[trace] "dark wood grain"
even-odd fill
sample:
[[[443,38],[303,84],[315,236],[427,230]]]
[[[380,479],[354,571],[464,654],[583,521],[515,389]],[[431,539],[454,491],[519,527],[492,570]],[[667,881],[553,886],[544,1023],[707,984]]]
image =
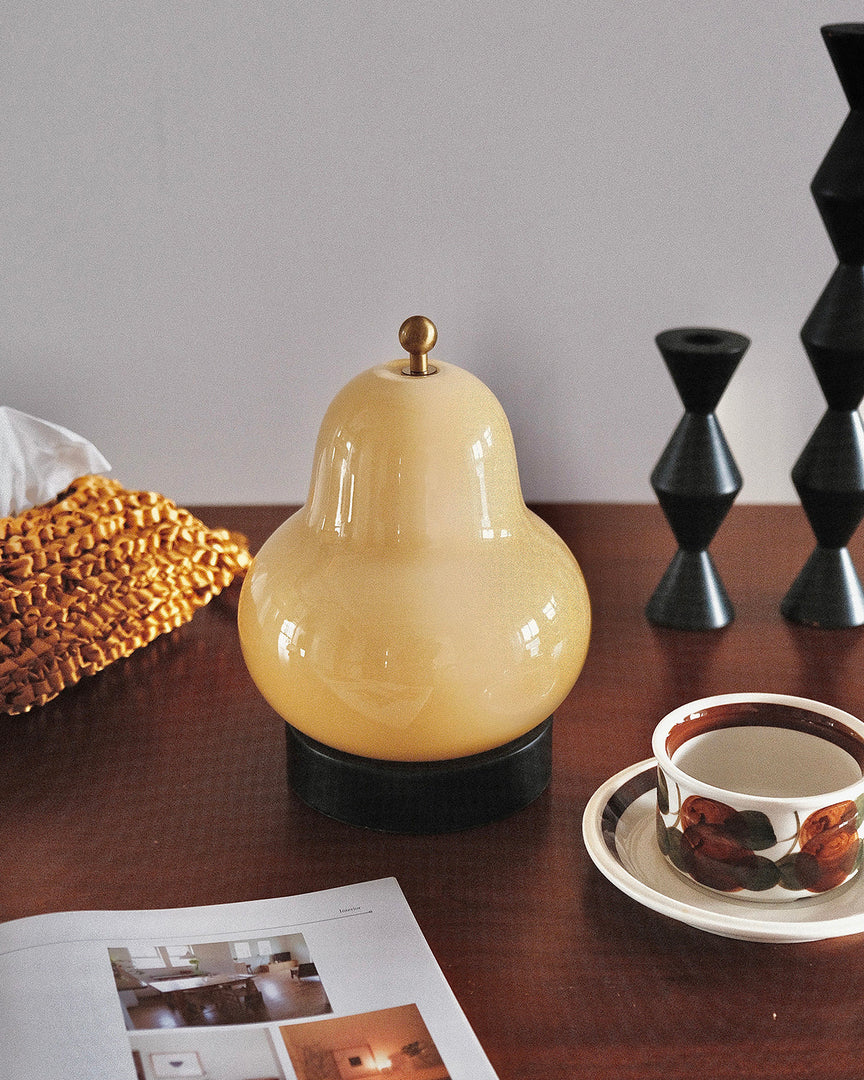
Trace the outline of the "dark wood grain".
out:
[[[533,806],[506,821],[446,837],[402,837],[362,831],[329,820],[301,805],[285,787],[284,724],[264,703],[245,671],[236,634],[236,587],[198,613],[192,622],[22,717],[0,717],[0,919],[64,909],[170,907],[291,894],[391,875],[398,879],[449,981],[502,1080],[733,1078],[860,1078],[864,1056],[864,940],[861,936],[801,945],[752,944],[711,936],[644,909],[614,889],[594,868],[581,844],[580,817],[590,794],[611,774],[650,755],[650,730],[669,708],[707,693],[744,690],[786,692],[820,698],[864,716],[864,631],[818,631],[783,622],[778,604],[811,549],[812,537],[799,507],[734,506],[711,550],[738,613],[734,624],[719,632],[699,634],[653,628],[644,620],[644,606],[675,549],[669,531],[655,506],[553,505],[537,508],[573,548],[585,574],[595,611],[592,643],[583,675],[556,715],[553,784]],[[195,508],[206,523],[240,529],[255,549],[289,511],[276,507]]]

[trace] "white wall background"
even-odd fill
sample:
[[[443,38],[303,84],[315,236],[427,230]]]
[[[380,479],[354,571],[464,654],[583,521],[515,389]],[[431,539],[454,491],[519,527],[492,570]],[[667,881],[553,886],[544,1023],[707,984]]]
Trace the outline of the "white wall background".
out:
[[[754,340],[720,406],[720,419],[745,481],[740,501],[796,501],[788,473],[825,407],[797,335],[836,263],[808,187],[848,109],[819,32],[821,24],[862,18],[860,2],[726,0],[405,0],[136,0],[5,0],[0,17],[0,161],[2,402],[68,426],[96,442],[126,486],[155,489],[181,502],[304,501],[317,427],[332,396],[354,373],[401,354],[396,331],[407,314],[427,313],[440,329],[436,356],[472,370],[498,394],[514,429],[525,496],[530,500],[653,501],[647,477],[682,411],[653,340],[658,330],[681,325],[717,326],[744,332]]]

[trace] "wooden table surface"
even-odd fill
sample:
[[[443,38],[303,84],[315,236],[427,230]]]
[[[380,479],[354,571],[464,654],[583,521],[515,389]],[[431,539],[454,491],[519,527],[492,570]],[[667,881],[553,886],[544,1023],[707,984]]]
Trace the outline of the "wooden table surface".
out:
[[[593,866],[581,841],[581,813],[594,790],[612,774],[650,755],[651,728],[669,708],[706,694],[748,689],[813,696],[864,716],[864,630],[827,631],[790,625],[779,614],[779,603],[813,546],[801,508],[734,506],[711,549],[738,614],[723,632],[693,633],[651,628],[643,616],[646,602],[675,549],[657,506],[583,505],[536,507],[568,543],[582,565],[592,599],[594,626],[587,664],[575,688],[555,716],[553,783],[537,803],[504,821],[450,836],[414,837],[367,832],[332,821],[302,805],[285,786],[284,724],[263,701],[245,671],[236,634],[236,585],[179,629],[26,715],[0,718],[0,920],[63,909],[170,907],[287,895],[395,875],[452,987],[502,1080],[733,1078],[857,1078],[864,1076],[864,939],[860,935],[804,944],[751,943],[710,935],[644,908],[614,888]],[[278,507],[198,507],[204,522],[244,530],[254,550],[289,511]],[[856,535],[852,555],[862,565],[862,544]]]

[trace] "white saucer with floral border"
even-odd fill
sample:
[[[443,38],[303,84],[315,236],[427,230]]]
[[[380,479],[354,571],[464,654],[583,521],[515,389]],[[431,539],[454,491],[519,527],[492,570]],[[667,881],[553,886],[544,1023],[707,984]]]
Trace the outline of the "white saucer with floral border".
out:
[[[712,892],[678,875],[661,854],[656,839],[656,762],[653,758],[637,763],[612,777],[595,792],[585,809],[582,826],[584,843],[595,865],[617,888],[650,909],[691,926],[724,937],[772,943],[815,941],[864,932],[864,872],[858,874],[849,884],[821,895],[783,903],[758,903]]]

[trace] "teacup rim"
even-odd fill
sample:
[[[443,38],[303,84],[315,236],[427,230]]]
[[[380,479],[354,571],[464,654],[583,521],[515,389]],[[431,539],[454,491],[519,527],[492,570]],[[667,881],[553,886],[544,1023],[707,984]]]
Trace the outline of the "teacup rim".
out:
[[[737,805],[748,807],[766,806],[778,808],[792,806],[818,809],[830,802],[854,801],[864,793],[864,768],[861,778],[847,785],[814,795],[788,796],[761,795],[717,786],[695,778],[675,764],[666,750],[667,738],[673,727],[684,717],[698,711],[720,705],[751,702],[783,704],[803,709],[825,717],[845,726],[864,740],[864,722],[845,710],[821,701],[800,696],[765,692],[735,692],[711,695],[686,702],[667,713],[656,725],[652,734],[652,749],[656,762],[665,774],[683,788],[704,793],[706,797],[728,803],[732,796]]]

